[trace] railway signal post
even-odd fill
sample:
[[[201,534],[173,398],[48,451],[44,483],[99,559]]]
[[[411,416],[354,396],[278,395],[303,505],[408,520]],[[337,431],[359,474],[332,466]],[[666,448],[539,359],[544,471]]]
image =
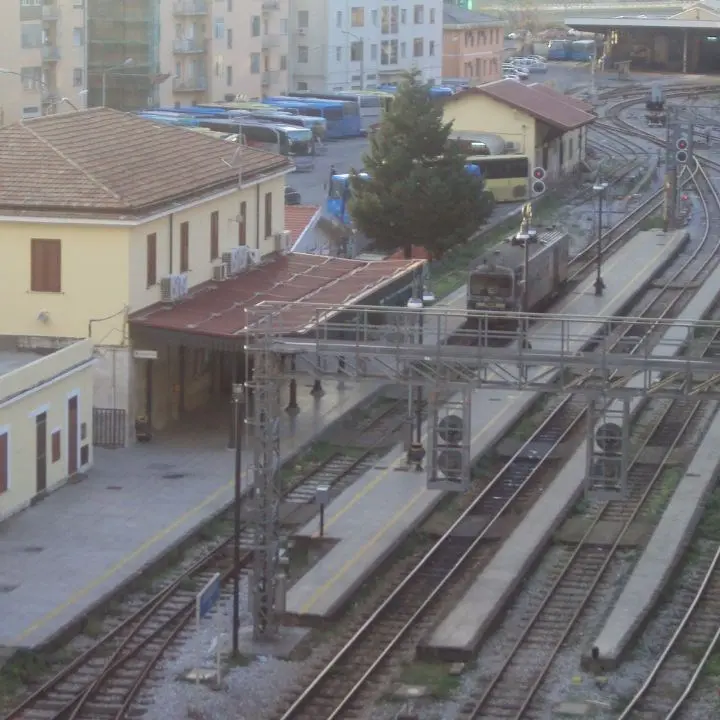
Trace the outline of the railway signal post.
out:
[[[597,242],[596,263],[596,278],[594,284],[594,291],[596,296],[602,296],[606,286],[602,277],[602,235],[603,203],[604,197],[608,186],[608,182],[600,182],[593,185],[593,190],[596,194],[598,198]]]
[[[667,112],[666,161],[664,216],[664,227],[668,229],[677,227],[679,195],[679,176],[692,160],[693,126],[692,120],[683,119],[680,115],[680,109],[676,106],[668,106]]]

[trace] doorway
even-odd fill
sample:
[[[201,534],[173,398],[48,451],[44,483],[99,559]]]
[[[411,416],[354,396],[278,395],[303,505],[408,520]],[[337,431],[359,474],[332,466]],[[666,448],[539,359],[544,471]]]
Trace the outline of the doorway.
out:
[[[46,490],[47,484],[47,412],[41,412],[36,417],[36,493],[41,493]]]
[[[79,433],[78,420],[78,400],[77,396],[69,397],[68,404],[68,476],[74,475],[78,470],[78,437]]]

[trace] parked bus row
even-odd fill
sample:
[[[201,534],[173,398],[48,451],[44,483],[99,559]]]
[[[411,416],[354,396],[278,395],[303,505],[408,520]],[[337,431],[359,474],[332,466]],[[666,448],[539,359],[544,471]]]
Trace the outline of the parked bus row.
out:
[[[554,60],[565,61],[569,60],[583,62],[589,62],[603,53],[598,53],[596,41],[591,39],[577,40],[567,40],[557,39],[549,41],[548,46],[548,60]]]

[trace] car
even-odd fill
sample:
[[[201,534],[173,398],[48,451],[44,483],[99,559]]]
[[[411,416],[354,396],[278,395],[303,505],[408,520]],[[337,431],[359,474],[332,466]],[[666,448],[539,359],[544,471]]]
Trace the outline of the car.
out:
[[[543,72],[547,72],[547,66],[544,62],[528,57],[522,57],[518,58],[514,58],[510,63],[515,67],[532,73]]]
[[[520,76],[514,71],[510,70],[504,70],[503,73],[503,79],[509,79],[515,81],[520,82],[521,80]]]
[[[285,205],[300,205],[302,201],[300,193],[294,188],[290,186],[285,186]]]
[[[503,72],[512,72],[516,74],[522,80],[526,80],[529,76],[528,70],[523,67],[519,65],[514,63],[508,64],[503,64]]]

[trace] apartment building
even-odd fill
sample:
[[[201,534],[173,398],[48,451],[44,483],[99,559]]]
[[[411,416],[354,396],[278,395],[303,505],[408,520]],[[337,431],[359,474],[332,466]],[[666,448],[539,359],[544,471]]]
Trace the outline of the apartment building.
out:
[[[236,98],[254,99],[287,91],[288,37],[288,0],[3,0],[0,4],[3,41],[0,45],[0,126],[22,119],[84,107],[107,106],[129,110],[156,105],[188,104]]]
[[[338,0],[296,0],[290,15],[290,84],[293,90],[327,91],[371,89],[383,83],[394,82],[407,70],[417,67],[425,80],[439,82],[442,74],[442,49],[443,5],[440,0],[401,0],[392,4],[371,0],[355,4]]]
[[[445,4],[443,14],[444,35],[443,46],[443,78],[466,78],[474,85],[499,80],[503,74],[501,69],[504,49],[504,24],[500,19],[451,4]]]

